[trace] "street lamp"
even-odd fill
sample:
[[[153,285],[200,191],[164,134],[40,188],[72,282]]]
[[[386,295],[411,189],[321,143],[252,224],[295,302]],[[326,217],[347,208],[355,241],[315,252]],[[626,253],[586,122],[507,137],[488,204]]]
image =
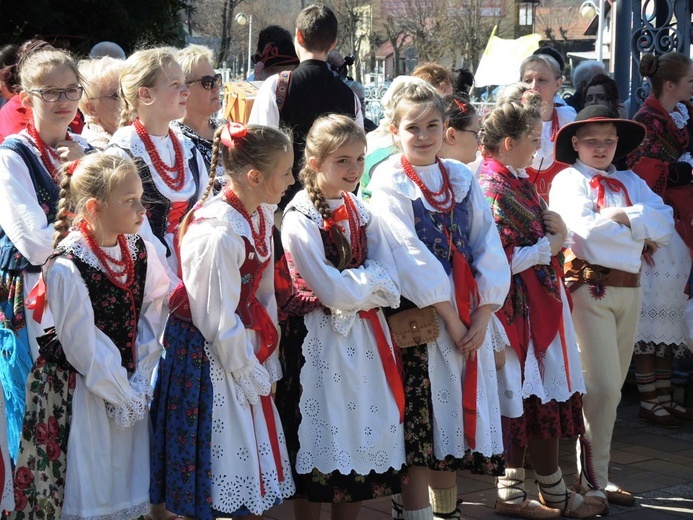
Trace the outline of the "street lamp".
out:
[[[249,76],[251,72],[252,64],[252,27],[253,19],[252,14],[247,16],[243,13],[238,13],[235,17],[236,22],[240,25],[244,26],[244,25],[248,24],[248,55],[247,76]]]
[[[603,41],[604,19],[604,0],[599,0],[599,4],[598,6],[591,0],[585,0],[580,6],[579,11],[580,15],[584,18],[593,19],[595,15],[598,16],[598,24],[596,44],[597,56],[597,60],[603,63]]]

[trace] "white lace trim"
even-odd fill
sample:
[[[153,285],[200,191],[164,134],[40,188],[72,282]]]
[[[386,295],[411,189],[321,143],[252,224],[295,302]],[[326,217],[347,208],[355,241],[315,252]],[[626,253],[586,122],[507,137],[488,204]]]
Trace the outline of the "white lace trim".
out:
[[[73,230],[68,235],[60,244],[60,248],[72,254],[88,265],[105,273],[106,270],[79,231]],[[126,241],[132,260],[136,261],[138,252],[137,241],[140,237],[136,234],[125,235]],[[110,255],[119,259],[120,247],[116,246],[114,247],[104,248]],[[125,278],[124,274],[121,278]]]
[[[677,104],[673,111],[669,113],[670,116],[678,129],[684,128],[689,119],[689,115],[687,107],[682,103],[677,103]]]
[[[535,245],[536,249],[537,257],[537,264],[542,265],[548,265],[551,261],[552,256],[551,253],[551,246],[549,240],[545,237],[541,237]]]
[[[371,293],[374,297],[377,292],[385,298],[391,308],[398,308],[400,299],[398,290],[390,277],[382,266],[374,260],[366,259],[363,265],[365,273],[369,280],[373,289]],[[380,304],[373,302],[370,306],[367,301],[363,306],[357,309],[341,309],[331,308],[331,323],[333,330],[344,337],[348,335],[360,310],[368,310],[379,306]]]
[[[123,405],[117,406],[109,402],[105,403],[108,416],[113,418],[118,428],[125,429],[132,427],[134,424],[143,419],[148,412],[148,404],[153,395],[153,390],[150,384],[141,372],[136,371],[130,379],[130,386],[134,393]]]
[[[261,396],[269,395],[271,391],[271,381],[269,373],[257,359],[253,358],[250,363],[241,369],[231,372],[235,386],[237,400],[244,406],[257,404]]]
[[[507,347],[511,347],[509,339],[502,324],[494,312],[488,325],[492,344],[493,350],[497,352],[504,351]]]
[[[397,154],[388,159],[389,163],[386,167],[378,169],[381,175],[375,177],[374,183],[379,186],[386,185],[392,188],[398,193],[412,201],[420,199],[427,210],[437,212],[438,210],[431,206],[423,195],[420,189],[407,176],[401,166],[401,154]],[[469,191],[474,177],[466,166],[460,163],[442,160],[447,170],[457,203],[462,202]],[[414,166],[415,171],[421,176],[426,185],[430,188],[425,178],[440,171],[437,163],[429,166]],[[387,179],[382,174],[388,172]],[[437,191],[438,187],[433,190]]]
[[[128,520],[149,514],[151,507],[148,501],[119,511],[115,513],[104,515],[89,516],[75,515],[67,515],[63,513],[61,516],[61,520]]]
[[[275,468],[269,469],[264,468],[261,477],[264,484],[265,492],[264,497],[260,492],[260,481],[257,476],[247,477],[229,472],[229,474],[217,475],[212,475],[213,489],[217,490],[213,497],[213,508],[228,517],[244,505],[253,515],[261,515],[277,503],[292,496],[295,492],[295,487],[290,468],[290,461],[282,455],[282,464],[284,475],[284,480],[280,482]],[[217,500],[221,495],[223,502]]]
[[[285,212],[290,208],[294,208],[308,217],[320,227],[324,228],[323,218],[322,217],[310,199],[306,190],[303,190],[298,193],[287,206]],[[364,202],[349,192],[348,195],[354,203],[357,209],[361,227],[367,225],[370,221],[370,214]]]
[[[687,151],[678,158],[677,162],[684,162],[689,164],[693,167],[693,156]]]
[[[268,358],[267,358],[263,364],[263,367],[267,370],[271,383],[274,383],[282,378],[283,374],[280,361],[276,351]]]
[[[133,126],[129,126],[119,129],[112,137],[110,143],[130,151],[134,156],[142,159],[153,172],[154,166],[152,160],[148,153],[144,144],[137,134]],[[184,136],[180,130],[172,125],[168,126],[181,144],[183,152],[186,169],[187,171],[189,162],[194,157],[194,144],[191,140]],[[168,137],[165,141],[165,147],[166,153],[162,154],[162,147],[158,146],[162,140],[154,138],[153,141],[157,150],[160,155],[173,157],[174,153],[172,141]]]

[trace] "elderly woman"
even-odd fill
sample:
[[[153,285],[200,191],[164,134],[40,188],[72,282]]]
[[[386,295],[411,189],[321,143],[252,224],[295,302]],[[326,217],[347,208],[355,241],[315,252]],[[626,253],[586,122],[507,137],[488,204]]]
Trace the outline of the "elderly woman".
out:
[[[103,58],[83,60],[79,62],[79,71],[82,78],[85,92],[80,101],[79,107],[85,118],[85,125],[81,134],[93,148],[104,149],[108,144],[112,135],[118,127],[118,122],[120,109],[119,86],[119,76],[125,61],[108,57]]]
[[[205,165],[209,169],[212,156],[212,142],[216,128],[222,125],[225,121],[211,117],[221,108],[220,90],[222,85],[222,76],[216,73],[212,65],[212,52],[209,48],[199,45],[190,45],[177,52],[176,58],[183,70],[190,92],[187,102],[186,113],[183,119],[172,122],[178,126],[184,135],[192,140],[204,159]]]

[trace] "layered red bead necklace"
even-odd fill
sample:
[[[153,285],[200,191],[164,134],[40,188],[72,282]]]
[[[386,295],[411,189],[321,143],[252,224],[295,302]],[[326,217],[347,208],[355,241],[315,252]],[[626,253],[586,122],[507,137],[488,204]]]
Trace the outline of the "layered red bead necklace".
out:
[[[360,220],[358,217],[358,211],[352,199],[348,194],[344,194],[343,197],[344,203],[347,210],[347,218],[350,230],[352,259],[360,259],[363,247],[361,242],[360,227]]]
[[[58,170],[54,164],[54,161],[61,162],[58,153],[44,142],[31,120],[26,128],[29,135],[37,146],[43,164],[53,179],[57,182]],[[68,132],[66,132],[65,140],[72,140]]]
[[[133,125],[138,136],[142,141],[155,169],[167,186],[175,191],[180,191],[183,187],[185,179],[185,166],[183,156],[182,147],[173,131],[169,129],[168,136],[171,140],[174,150],[175,159],[172,166],[166,165],[158,152],[154,143],[145,128],[139,120],[135,118]],[[169,174],[169,172],[176,173],[176,178]]]
[[[223,191],[224,197],[228,204],[230,205],[244,217],[250,227],[255,249],[260,256],[265,257],[269,253],[268,244],[266,238],[266,223],[262,209],[258,207],[259,225],[257,232],[254,229],[251,215],[248,213],[243,204],[228,184]]]
[[[109,280],[117,286],[124,289],[128,289],[134,280],[134,261],[131,256],[124,234],[118,234],[117,239],[121,254],[121,259],[119,260],[107,254],[102,247],[98,245],[94,236],[86,221],[81,221],[78,225],[79,230],[86,241],[90,249],[95,255],[104,269]],[[120,281],[124,275],[124,280]]]
[[[402,154],[401,163],[404,171],[408,178],[418,186],[429,205],[441,213],[446,212],[451,210],[454,204],[454,192],[451,185],[447,171],[440,158],[436,157],[437,162],[442,175],[443,183],[441,189],[435,192],[429,189],[420,178],[407,158]]]

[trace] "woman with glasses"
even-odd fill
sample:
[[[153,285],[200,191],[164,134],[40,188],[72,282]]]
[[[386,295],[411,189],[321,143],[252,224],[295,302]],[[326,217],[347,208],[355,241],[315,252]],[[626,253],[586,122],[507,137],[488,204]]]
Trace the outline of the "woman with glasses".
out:
[[[81,137],[68,132],[68,126],[75,116],[83,91],[76,63],[68,53],[50,48],[34,52],[22,63],[20,78],[22,104],[31,110],[32,117],[25,130],[7,137],[0,147],[0,263],[0,347],[3,361],[0,365],[0,379],[5,390],[10,453],[16,459],[24,415],[26,382],[32,365],[39,355],[37,337],[53,324],[50,311],[32,316],[25,307],[25,302],[39,279],[41,267],[52,252],[53,223],[57,212],[59,192],[59,169],[62,163],[82,157],[89,145]]]
[[[198,150],[201,154],[208,170],[210,165],[212,156],[212,142],[215,130],[226,122],[222,119],[211,117],[221,109],[221,96],[222,78],[221,74],[216,74],[212,65],[212,51],[206,47],[199,45],[190,45],[176,53],[176,59],[181,66],[185,75],[185,81],[190,91],[187,102],[185,116],[181,119],[173,122],[174,126],[180,129],[185,136],[192,140]]]
[[[445,131],[443,139],[443,144],[439,153],[441,157],[457,160],[468,165],[476,161],[479,144],[480,123],[478,115],[474,107],[467,98],[451,95],[444,98],[446,110],[445,117]]]
[[[98,59],[82,60],[79,64],[79,70],[82,77],[85,90],[85,94],[80,101],[79,107],[85,117],[85,125],[81,134],[94,148],[103,149],[108,145],[113,133],[117,130],[120,109],[119,86],[119,75],[125,61],[107,57]]]
[[[622,118],[627,118],[627,114],[624,106],[619,100],[618,86],[614,80],[605,74],[598,74],[587,83],[584,89],[583,107],[594,105],[600,105],[608,107],[614,114]]]
[[[113,136],[105,153],[111,153],[134,159],[143,183],[144,192],[143,199],[146,209],[147,216],[139,235],[152,242],[167,269],[172,291],[180,282],[180,277],[178,229],[183,218],[203,194],[208,183],[207,167],[193,142],[172,125],[173,121],[184,117],[190,92],[182,69],[176,60],[177,48],[159,47],[136,52],[126,60],[120,76],[120,91],[122,106],[119,128]]]

